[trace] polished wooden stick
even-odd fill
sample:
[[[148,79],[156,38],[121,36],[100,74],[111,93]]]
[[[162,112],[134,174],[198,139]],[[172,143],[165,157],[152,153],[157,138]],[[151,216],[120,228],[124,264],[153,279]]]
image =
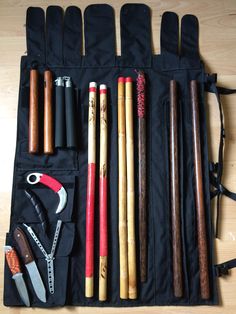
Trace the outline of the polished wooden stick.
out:
[[[119,250],[120,272],[120,299],[128,299],[128,262],[127,239],[127,193],[126,170],[126,141],[125,118],[125,77],[119,77],[118,80],[118,196],[119,218]]]
[[[30,69],[30,89],[29,110],[29,149],[28,147],[29,153],[34,154],[39,152],[39,116],[38,99],[39,95],[38,94],[38,75],[38,70],[34,69]]]
[[[105,84],[101,84],[100,87],[100,164],[99,195],[100,223],[100,243],[99,250],[100,248],[99,267],[99,300],[104,302],[107,298],[107,268],[108,250],[107,227],[107,122],[107,88]]]
[[[194,163],[195,185],[195,197],[197,220],[198,248],[199,252],[199,261],[200,283],[200,287],[201,295],[202,299],[209,299],[210,297],[209,279],[208,258],[207,241],[206,232],[205,211],[204,202],[203,179],[202,171],[201,152],[200,134],[199,113],[198,91],[196,79],[190,82],[190,88],[192,111],[193,142]]]
[[[132,77],[126,77],[125,84],[125,105],[126,113],[125,111],[126,119],[126,151],[127,173],[127,223],[128,245],[128,271],[129,277],[128,276],[129,291],[128,289],[130,299],[137,299],[136,273],[136,254],[135,231],[135,198],[134,175],[134,149],[133,126],[133,102]]]
[[[53,108],[52,97],[53,83],[52,72],[48,70],[47,69],[44,73],[44,153],[47,154],[53,154],[54,150],[53,137]]]
[[[147,232],[146,196],[146,141],[146,86],[146,82],[144,73],[139,70],[137,80],[137,104],[138,126],[138,150],[139,172],[139,238],[140,260],[140,278],[141,282],[145,282],[147,277]]]
[[[182,265],[181,233],[180,205],[179,188],[179,177],[178,146],[178,106],[177,87],[177,83],[175,80],[171,80],[170,83],[170,146],[170,181],[171,207],[172,229],[172,250],[173,272],[173,281],[174,295],[177,297],[182,297],[183,293]]]
[[[94,217],[95,195],[95,189],[96,155],[96,105],[97,85],[94,81],[89,84],[89,102],[88,125],[88,166],[87,189],[86,216],[86,246],[85,285],[85,297],[93,297],[94,289]]]

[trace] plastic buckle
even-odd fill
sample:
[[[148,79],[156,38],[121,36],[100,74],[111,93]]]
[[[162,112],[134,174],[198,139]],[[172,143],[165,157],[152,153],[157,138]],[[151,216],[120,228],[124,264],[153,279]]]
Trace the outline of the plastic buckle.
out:
[[[219,264],[221,265],[216,265],[216,269],[215,267],[216,272],[216,276],[219,277],[226,275],[230,274],[229,273],[228,268],[226,264]]]

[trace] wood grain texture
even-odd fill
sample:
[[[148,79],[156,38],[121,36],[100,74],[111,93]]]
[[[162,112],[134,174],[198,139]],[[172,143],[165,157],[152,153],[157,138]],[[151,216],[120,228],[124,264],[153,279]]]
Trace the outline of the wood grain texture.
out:
[[[170,174],[171,208],[172,234],[172,243],[173,277],[173,283],[174,295],[177,297],[181,297],[183,294],[183,281],[182,264],[181,229],[181,211],[180,207],[179,186],[179,172],[178,149],[178,109],[177,82],[171,79],[170,84],[170,139],[169,143],[170,147]]]
[[[128,258],[127,235],[127,191],[126,168],[127,170],[126,161],[126,139],[125,116],[125,87],[124,78],[122,77],[118,79],[118,103],[117,107],[118,115],[118,195],[118,201],[119,223],[119,246],[120,284],[120,299],[128,299]]]
[[[10,208],[12,177],[15,148],[16,122],[20,65],[20,57],[25,54],[26,49],[25,32],[25,14],[27,7],[33,5],[45,8],[49,5],[61,5],[65,8],[70,5],[78,5],[83,11],[87,5],[94,3],[108,3],[112,5],[115,11],[116,18],[117,52],[120,53],[120,44],[119,13],[121,5],[126,2],[135,3],[143,3],[143,0],[133,0],[125,1],[116,0],[108,1],[98,0],[94,1],[90,0],[72,1],[53,0],[49,1],[38,0],[33,3],[29,0],[12,0],[8,1],[0,0],[0,51],[1,55],[0,62],[0,137],[1,147],[4,147],[4,154],[0,154],[0,169],[1,177],[5,179],[0,181],[0,210],[1,214],[0,225],[0,248],[5,244],[5,234],[9,228]],[[195,14],[199,17],[200,31],[200,52],[205,63],[207,71],[219,73],[218,78],[219,85],[225,85],[236,88],[236,0],[165,0],[144,0],[152,9],[153,51],[158,54],[160,49],[159,39],[161,16],[165,10],[175,11],[180,17],[188,13]],[[177,313],[186,314],[205,312],[203,314],[236,314],[236,300],[235,296],[236,284],[236,269],[233,269],[229,277],[219,279],[219,287],[221,306],[217,307],[178,307],[171,306],[165,307],[117,308],[93,308],[94,313],[124,314],[129,313],[141,314],[146,313],[171,314]],[[222,97],[225,118],[226,136],[223,182],[229,189],[235,189],[236,183],[236,95]],[[221,206],[222,204],[220,235],[220,240],[215,241],[216,258],[219,263],[236,257],[235,243],[236,239],[236,203],[223,196]],[[216,161],[220,129],[218,109],[213,95],[207,95],[207,102],[209,133],[209,152],[212,160]],[[0,270],[0,313],[8,314],[25,313],[25,309],[4,307],[2,303],[3,289],[3,270],[4,252],[0,250],[1,265]],[[56,308],[60,314],[75,312],[82,314],[91,314],[91,308],[86,307],[80,308]],[[45,313],[45,309],[35,308],[34,313]]]
[[[29,122],[29,136],[28,134],[29,140],[29,153],[35,154],[34,153],[39,153],[39,115],[38,100],[39,96],[38,83],[38,71],[35,69],[31,69],[30,72],[30,90],[29,111],[29,118],[28,116]]]
[[[210,297],[209,279],[208,258],[207,238],[206,233],[206,225],[205,210],[204,201],[203,180],[202,167],[201,152],[200,131],[199,112],[198,89],[198,84],[196,80],[192,80],[190,83],[190,95],[191,99],[192,119],[193,145],[194,171],[195,191],[195,206],[197,225],[198,250],[199,260],[200,289],[202,299],[209,299]]]
[[[54,128],[53,127],[53,94],[52,96],[53,90],[53,81],[52,72],[48,70],[44,72],[44,153],[47,154],[53,154],[54,150],[53,143],[54,141],[53,136],[53,132]]]
[[[136,252],[135,229],[135,197],[134,174],[134,143],[133,120],[133,83],[131,78],[127,76],[125,83],[125,100],[126,136],[126,152],[127,174],[127,231],[128,253],[128,277],[129,299],[137,299],[137,289],[136,266]]]

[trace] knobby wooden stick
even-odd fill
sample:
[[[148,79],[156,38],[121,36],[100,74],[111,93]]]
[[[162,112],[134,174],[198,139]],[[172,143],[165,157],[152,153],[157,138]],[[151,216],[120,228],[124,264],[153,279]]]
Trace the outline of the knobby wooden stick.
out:
[[[103,83],[100,87],[100,169],[99,192],[99,198],[100,220],[100,247],[99,270],[99,300],[104,302],[107,298],[107,265],[108,251],[107,228],[107,87]]]
[[[97,85],[94,81],[89,84],[89,103],[88,126],[88,166],[87,189],[86,217],[86,246],[85,285],[85,297],[93,297],[94,275],[94,217],[95,195],[95,188],[96,148],[96,103]]]
[[[30,72],[30,89],[29,110],[29,153],[34,154],[39,152],[39,119],[38,98],[38,71],[35,69],[31,69]]]
[[[132,93],[133,95],[132,84],[132,77],[127,77],[125,81],[125,105],[126,113],[125,111],[126,119],[126,151],[127,173],[127,227],[128,235],[128,271],[129,277],[128,281],[129,287],[129,291],[128,289],[130,299],[137,299],[136,273],[136,256],[135,233],[135,200],[134,177],[134,149],[133,126],[133,100]]]
[[[44,153],[47,154],[53,154],[54,149],[53,146],[53,112],[52,95],[53,81],[52,76],[52,72],[48,70],[47,69],[44,73]]]
[[[118,79],[118,185],[119,219],[119,250],[120,272],[120,299],[128,299],[128,269],[127,234],[127,193],[126,170],[126,141],[125,118],[125,80],[123,76]]]
[[[138,149],[139,171],[139,234],[140,256],[140,276],[141,282],[145,282],[147,275],[147,232],[146,209],[146,99],[145,88],[146,84],[145,77],[144,73],[140,71],[137,78],[137,103],[138,125]]]
[[[179,185],[179,177],[178,148],[178,112],[177,82],[171,79],[170,84],[170,181],[171,203],[172,230],[172,241],[173,279],[174,295],[177,297],[182,297],[183,293],[182,268],[182,260],[181,237],[180,210]]]
[[[195,197],[197,220],[198,248],[199,252],[199,263],[200,281],[200,285],[201,297],[204,299],[209,299],[210,297],[209,279],[208,260],[207,244],[206,231],[205,212],[204,203],[203,180],[202,170],[201,155],[200,131],[199,116],[199,109],[198,94],[197,81],[193,80],[190,83],[191,100],[192,108],[192,116],[193,138],[194,167],[195,181]]]

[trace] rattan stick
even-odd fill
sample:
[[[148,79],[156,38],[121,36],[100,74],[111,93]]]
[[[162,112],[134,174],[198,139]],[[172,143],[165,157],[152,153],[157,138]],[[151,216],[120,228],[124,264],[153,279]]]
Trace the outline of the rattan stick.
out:
[[[127,173],[127,218],[128,252],[128,270],[129,278],[128,282],[129,286],[129,299],[137,299],[136,273],[136,255],[135,232],[135,199],[134,176],[134,149],[133,126],[133,100],[132,93],[133,95],[132,86],[132,79],[128,76],[125,81],[125,106],[126,114],[126,151]]]
[[[127,194],[126,171],[126,142],[125,119],[125,80],[122,76],[118,80],[118,168],[119,174],[118,179],[119,215],[119,249],[120,271],[120,299],[128,299],[128,267],[127,234]]]

